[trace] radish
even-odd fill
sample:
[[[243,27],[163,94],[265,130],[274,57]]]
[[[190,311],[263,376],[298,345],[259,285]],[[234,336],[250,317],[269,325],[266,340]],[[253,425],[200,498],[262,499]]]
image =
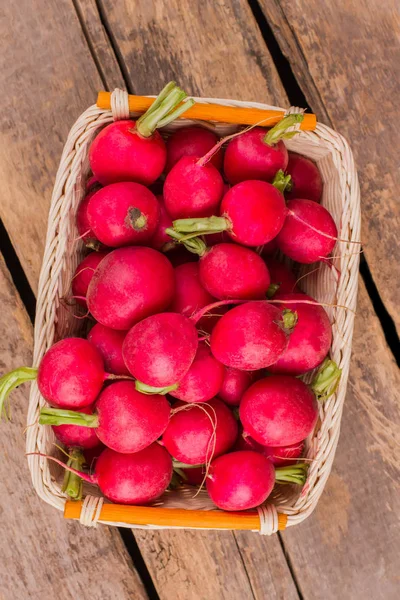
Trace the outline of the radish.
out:
[[[266,244],[262,245],[260,249],[257,251],[259,251],[261,256],[265,258],[270,256],[273,255],[278,248],[277,243],[277,239],[275,238]]]
[[[288,163],[288,153],[283,138],[293,137],[295,132],[288,133],[287,129],[303,120],[303,115],[289,115],[281,120],[278,124],[267,132],[261,127],[255,127],[233,138],[227,146],[224,159],[224,173],[229,183],[234,184],[247,180],[255,179],[270,182],[280,169],[285,170]]]
[[[172,250],[168,252],[167,256],[171,263],[175,268],[183,264],[190,262],[198,262],[198,256],[193,253],[189,251],[182,245],[176,245]],[[168,233],[169,239],[171,243],[171,238]],[[169,231],[173,231],[169,228],[168,229]]]
[[[338,232],[334,221],[327,209],[311,200],[296,199],[288,201],[287,208],[288,213],[284,225],[277,237],[278,246],[281,251],[289,257],[294,260],[301,263],[308,264],[325,259],[332,251],[336,243]]]
[[[208,153],[218,142],[217,136],[209,130],[198,126],[190,126],[179,129],[170,136],[166,143],[167,149],[166,173],[168,173],[177,162],[184,156],[190,156],[201,157]],[[213,155],[210,161],[218,170],[221,170],[223,157],[221,150]]]
[[[165,181],[163,190],[166,209],[173,219],[192,217],[205,217],[213,215],[217,210],[222,198],[224,185],[222,177],[218,170],[210,162],[202,166],[199,157],[183,156],[175,165],[168,174]]]
[[[176,390],[170,390],[170,395],[185,402],[194,403],[199,403],[208,401],[218,394],[222,384],[225,370],[224,366],[213,357],[207,345],[200,342],[195,358],[188,371],[179,384]]]
[[[106,250],[101,252],[92,252],[85,257],[79,264],[74,274],[71,285],[73,296],[76,297],[76,302],[83,306],[86,306],[86,297],[89,285],[93,277],[95,270],[103,259],[108,253]]]
[[[172,220],[165,207],[162,195],[157,195],[157,197],[159,208],[159,218],[154,235],[153,235],[149,244],[151,247],[157,250],[164,251],[168,249],[173,247],[170,236],[166,233],[166,229],[172,227]]]
[[[297,378],[286,375],[274,375],[258,381],[249,387],[242,399],[239,411],[245,434],[249,434],[257,442],[266,446],[287,446],[301,442],[314,430],[318,417],[318,404],[314,394],[307,385]]]
[[[263,504],[272,491],[275,483],[285,482],[305,484],[307,468],[304,464],[274,469],[270,460],[261,454],[251,451],[236,451],[217,458],[211,463],[206,484],[208,493],[211,499],[221,510],[234,511],[251,509]]]
[[[88,193],[96,191],[102,187],[96,177],[92,175],[87,181],[86,184],[85,188]]]
[[[156,230],[160,214],[159,204],[154,194],[144,186],[138,183],[130,182],[121,182],[108,185],[96,192],[90,199],[87,210],[88,219],[92,230],[99,241],[110,247],[117,247],[129,245],[146,244],[152,237]]]
[[[228,244],[218,244],[207,250],[200,259],[199,264],[200,281],[210,295],[221,300],[228,299],[257,299],[265,297],[270,283],[270,278],[268,270],[262,258],[255,251],[230,243]]]
[[[59,425],[80,426],[84,428],[94,428],[100,441],[110,448],[121,453],[130,453],[137,452],[147,447],[158,439],[163,433],[168,425],[170,414],[170,405],[162,395],[154,395],[150,398],[136,390],[134,382],[126,381],[120,381],[110,385],[103,390],[96,401],[94,413],[89,415],[74,411],[51,408],[43,408],[40,412],[39,423],[45,425]]]
[[[75,447],[87,450],[92,449],[97,449],[102,445],[94,429],[83,427],[78,425],[65,424],[61,425],[55,425],[51,427],[57,439],[67,447]],[[77,413],[83,413],[89,416],[93,411],[93,407],[91,406],[80,409]]]
[[[211,334],[210,342],[211,350],[216,359],[227,366],[247,371],[262,369],[274,364],[283,353],[286,348],[289,334],[295,323],[295,314],[290,311],[283,311],[265,301],[255,301],[242,304],[233,308],[223,315],[215,326]]]
[[[102,324],[113,329],[127,330],[140,320],[150,315],[166,309],[172,301],[174,293],[174,274],[172,266],[165,256],[153,249],[142,247],[128,247],[114,250],[106,256],[95,273],[89,286],[87,297],[88,307],[94,318]]]
[[[141,451],[130,454],[119,453],[107,448],[101,453],[95,464],[93,476],[65,465],[62,461],[51,457],[47,457],[89,483],[98,485],[103,495],[113,502],[121,504],[142,505],[154,501],[167,489],[172,477],[172,460],[167,451],[158,444],[154,443]]]
[[[106,371],[115,375],[130,375],[130,374],[124,362],[122,354],[122,346],[127,332],[112,329],[98,323],[96,323],[90,331],[87,338],[90,343],[97,348],[103,359]]]
[[[175,295],[169,310],[173,312],[178,312],[190,317],[195,312],[199,309],[211,304],[215,299],[206,290],[202,285],[200,281],[199,264],[194,262],[190,262],[179,265],[175,269]]]
[[[173,222],[174,230],[183,234],[191,234],[198,233],[198,235],[216,232],[226,231],[234,241],[247,246],[258,246],[268,243],[276,237],[282,228],[286,217],[286,209],[283,194],[273,185],[264,181],[248,180],[233,186],[222,199],[220,210],[221,217],[212,216],[207,218],[177,219]]]
[[[286,265],[271,257],[267,257],[264,259],[270,273],[271,283],[268,292],[268,298],[275,297],[276,293],[282,294],[283,293],[289,293],[297,291],[297,280],[291,270]]]
[[[119,182],[132,181],[146,185],[152,184],[161,174],[165,167],[167,154],[165,144],[161,135],[155,130],[168,124],[195,103],[192,99],[180,104],[187,95],[171,81],[161,92],[148,110],[135,122],[131,120],[123,120],[112,123],[104,128],[96,137],[92,143],[89,152],[90,165],[94,175],[103,185]]]
[[[39,390],[43,397],[52,405],[58,407],[79,409],[91,405],[99,393],[105,380],[114,377],[105,372],[102,358],[99,352],[86,340],[79,338],[67,338],[56,343],[45,353],[38,368],[21,367],[12,371],[0,378],[0,415],[2,411],[4,402],[11,391],[26,381],[37,380]]]
[[[205,463],[215,457],[229,450],[235,442],[238,431],[238,425],[231,411],[218,399],[214,399],[207,403],[196,405],[188,405],[179,401],[172,406],[172,414],[169,424],[162,437],[162,443],[174,458],[186,464],[197,465]]]
[[[251,373],[234,368],[226,367],[223,380],[222,385],[218,393],[219,398],[223,400],[227,404],[233,406],[239,406],[242,397],[247,388],[251,385],[253,378]]]
[[[182,472],[183,476],[184,483],[187,483],[194,486],[199,486],[203,483],[206,473],[206,469],[205,465],[200,465],[202,466],[191,468],[180,468],[179,471]]]
[[[215,459],[211,464],[206,482],[207,491],[211,499],[219,508],[229,511],[244,510],[256,507],[263,503],[271,493],[275,483],[275,470],[271,462],[261,454],[251,451],[236,451]]]
[[[169,312],[154,315],[139,322],[128,332],[123,345],[123,356],[127,367],[132,375],[137,379],[136,386],[139,391],[150,393],[166,393],[172,389],[176,389],[179,383],[187,373],[195,357],[198,345],[197,330],[191,321],[183,315]]]
[[[311,297],[301,293],[277,294],[276,299],[282,301],[281,308],[294,310],[297,315],[297,322],[291,335],[286,349],[275,364],[270,366],[269,370],[274,373],[293,375],[301,375],[313,369],[322,363],[328,353],[332,340],[332,328],[327,314],[323,307],[316,304],[308,304],[301,302],[307,300],[315,302]]]
[[[99,188],[95,187],[86,195],[80,203],[77,210],[76,215],[76,224],[78,231],[80,237],[88,248],[97,251],[103,246],[96,237],[90,225],[87,211],[88,209],[89,202],[93,195],[97,192]]]
[[[313,161],[303,156],[293,152],[289,152],[289,159],[286,171],[291,177],[291,189],[285,194],[288,199],[297,199],[302,198],[315,201],[320,202],[322,194],[323,184],[321,175],[317,166]]]

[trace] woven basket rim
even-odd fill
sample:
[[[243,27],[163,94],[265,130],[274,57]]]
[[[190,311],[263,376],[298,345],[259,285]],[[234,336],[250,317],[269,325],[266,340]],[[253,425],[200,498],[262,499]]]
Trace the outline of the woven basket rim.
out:
[[[40,276],[34,339],[34,365],[38,362],[53,341],[59,298],[57,293],[63,282],[63,261],[65,257],[65,234],[68,230],[67,220],[70,206],[77,205],[77,186],[81,181],[89,144],[96,131],[113,120],[113,111],[100,109],[94,104],[81,115],[71,129],[62,154],[51,202],[44,256]],[[293,525],[308,517],[314,509],[322,492],[331,468],[339,436],[341,415],[346,389],[350,358],[357,293],[359,256],[354,253],[354,246],[340,241],[336,247],[342,272],[336,290],[337,298],[352,310],[343,315],[335,315],[335,324],[339,323],[345,334],[345,346],[341,346],[337,338],[333,341],[332,351],[340,347],[343,374],[337,393],[326,404],[320,429],[311,441],[311,450],[316,445],[322,450],[323,460],[320,464],[311,466],[307,483],[300,496],[294,502],[278,505],[277,509],[288,516],[288,526]],[[360,231],[360,194],[357,175],[351,150],[347,142],[342,136],[325,125],[318,123],[315,132],[303,132],[295,138],[294,146],[301,145],[312,153],[313,149],[325,150],[331,156],[337,174],[342,200],[342,211],[339,215],[341,238],[345,229],[350,241],[359,241]],[[28,462],[34,487],[40,497],[60,510],[64,509],[65,497],[51,475],[47,459],[37,456],[28,456]],[[27,429],[27,452],[41,451],[49,441],[45,428],[36,424]],[[194,98],[196,102],[285,111],[280,107],[262,103],[210,98]],[[34,382],[31,390],[28,413],[28,424],[36,423],[39,409],[45,403]],[[194,123],[183,118],[178,125]],[[134,527],[123,523],[108,523],[114,525]],[[218,124],[218,128],[223,128],[225,124]],[[291,150],[293,141],[287,144]],[[118,94],[127,94],[118,90]]]

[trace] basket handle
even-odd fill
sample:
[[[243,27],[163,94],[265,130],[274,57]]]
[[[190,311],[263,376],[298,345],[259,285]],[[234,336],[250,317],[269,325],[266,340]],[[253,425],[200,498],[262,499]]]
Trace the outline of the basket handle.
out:
[[[111,504],[103,504],[98,519],[102,521],[116,523],[123,523],[131,525],[154,525],[164,527],[181,527],[207,529],[252,530],[260,531],[262,527],[260,516],[257,511],[241,512],[226,512],[214,510],[190,510],[173,508],[151,507]],[[69,519],[80,519],[83,505],[83,501],[65,501],[64,518]],[[287,522],[287,515],[278,513],[278,530],[285,530]]]
[[[206,103],[197,103],[178,118],[187,119],[193,119],[245,125],[255,125],[260,123],[264,126],[271,127],[279,122],[287,113],[282,110],[267,110],[255,108],[248,108]],[[129,111],[133,113],[144,113],[151,105],[155,99],[144,96],[128,95]],[[106,110],[111,109],[111,92],[99,91],[97,101],[97,107]],[[316,114],[306,114],[303,120],[300,124],[300,129],[310,131],[315,130],[317,122]]]

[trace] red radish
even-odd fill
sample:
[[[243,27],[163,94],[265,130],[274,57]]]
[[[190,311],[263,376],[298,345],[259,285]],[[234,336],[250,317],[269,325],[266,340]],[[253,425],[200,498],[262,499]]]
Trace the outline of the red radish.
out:
[[[91,228],[98,240],[107,246],[112,247],[131,245],[146,244],[152,237],[156,230],[160,214],[159,204],[154,194],[144,186],[138,183],[130,182],[122,182],[108,185],[98,191],[91,197],[88,205],[87,214]]]
[[[156,389],[160,388],[166,393],[172,385],[175,390],[177,385],[187,373],[195,357],[198,345],[197,330],[191,321],[183,315],[169,312],[154,315],[139,322],[128,332],[123,345],[123,357],[130,372],[137,380],[137,389],[146,392],[150,391],[149,386]]]
[[[94,429],[84,427],[77,425],[66,424],[64,425],[56,425],[52,426],[53,431],[57,439],[67,447],[78,447],[86,450],[91,449],[97,449],[101,447],[101,443]],[[91,406],[79,410],[78,413],[83,413],[89,415],[93,413],[93,407]]]
[[[207,403],[196,405],[187,405],[179,401],[172,406],[172,414],[169,424],[162,437],[162,443],[174,458],[186,464],[202,464],[230,449],[236,440],[238,429],[238,425],[231,411],[218,399],[214,399]]]
[[[103,259],[109,252],[104,251],[102,252],[92,252],[81,261],[75,271],[71,286],[73,295],[76,299],[76,302],[83,306],[86,306],[86,301],[82,299],[86,297],[89,285],[93,277],[95,270]]]
[[[283,227],[277,237],[278,246],[283,253],[294,260],[301,263],[308,264],[325,259],[332,251],[336,243],[338,233],[334,220],[328,211],[322,206],[311,200],[296,199],[288,201],[287,208],[288,213]]]
[[[223,198],[220,209],[220,217],[212,216],[208,218],[196,219],[178,219],[173,222],[175,232],[184,234],[195,233],[199,235],[214,232],[226,231],[234,241],[247,246],[257,246],[265,244],[275,238],[283,226],[286,215],[286,209],[283,194],[271,184],[263,181],[249,180],[233,186]]]
[[[77,210],[76,215],[76,224],[80,238],[81,238],[87,247],[97,251],[101,248],[102,245],[96,237],[90,225],[87,211],[90,199],[98,190],[98,188],[95,188],[86,195],[80,203]]]
[[[266,447],[261,445],[251,438],[251,436],[243,433],[243,428],[244,427],[240,426],[239,433],[238,437],[234,446],[233,450],[237,451],[250,450],[261,453],[263,453],[263,451]]]
[[[202,127],[192,126],[188,126],[180,129],[173,133],[167,141],[167,154],[166,173],[168,173],[177,162],[184,156],[190,156],[201,157],[208,153],[218,142],[217,136],[211,131]],[[223,156],[221,150],[213,155],[210,161],[219,171],[222,167]]]
[[[165,491],[171,481],[172,473],[172,461],[167,451],[158,444],[155,443],[139,452],[132,454],[120,454],[111,450],[107,449],[100,455],[95,467],[95,477],[102,493],[113,502],[117,503],[139,505],[145,504],[155,500]]]
[[[312,200],[316,202],[320,202],[322,193],[323,185],[322,178],[319,169],[313,161],[303,156],[293,152],[289,152],[289,159],[286,171],[291,177],[291,190],[285,194],[288,199],[302,198]]]
[[[276,466],[286,466],[293,465],[297,463],[297,459],[301,458],[304,450],[304,442],[299,442],[294,444],[282,447],[263,446],[263,454]]]
[[[119,182],[132,181],[146,185],[152,184],[161,175],[166,163],[166,147],[161,135],[155,130],[169,123],[189,108],[194,103],[191,99],[176,107],[187,95],[172,82],[165,87],[146,113],[135,122],[130,120],[117,121],[105,127],[95,138],[90,148],[89,155],[90,166],[95,176],[103,185]]]
[[[187,373],[180,382],[176,390],[170,390],[170,395],[185,402],[194,403],[199,403],[209,401],[217,395],[221,387],[223,381],[225,368],[212,355],[207,345],[203,343],[200,343],[195,358]]]
[[[257,452],[249,451],[237,451],[215,459],[211,464],[206,484],[208,494],[217,507],[227,511],[236,511],[254,508],[265,502],[272,491],[275,483],[275,470],[270,460]]]
[[[223,315],[213,329],[210,340],[211,350],[214,356],[226,366],[248,371],[258,370],[274,364],[283,353],[286,348],[288,340],[288,335],[294,323],[294,314],[290,311],[286,313],[265,301],[253,301],[236,306]]]
[[[170,307],[170,311],[181,313],[187,316],[190,316],[199,309],[211,304],[214,300],[213,296],[207,292],[200,282],[199,268],[199,264],[194,262],[189,262],[175,267],[175,295],[172,303]]]
[[[314,394],[307,385],[297,378],[285,375],[274,375],[258,381],[248,388],[243,397],[240,406],[240,417],[245,433],[250,435],[255,441],[266,446],[286,446],[302,442],[313,430],[318,418],[318,404]]]
[[[223,314],[224,314],[232,307],[228,306],[219,306],[206,313],[196,324],[197,328],[198,328],[199,332],[210,335],[212,331],[216,324]]]
[[[269,370],[274,373],[293,375],[301,375],[319,366],[327,355],[332,341],[332,328],[327,314],[323,307],[316,304],[306,304],[301,301],[316,302],[310,297],[302,293],[277,294],[276,298],[283,302],[280,306],[284,309],[289,309],[297,313],[297,322],[291,335],[286,349],[277,362],[270,366]],[[299,302],[292,302],[298,300]]]
[[[151,398],[137,391],[133,382],[129,381],[120,381],[110,385],[103,390],[96,401],[94,414],[86,415],[79,412],[48,408],[43,408],[40,413],[39,422],[44,425],[49,424],[78,426],[95,429],[97,436],[102,443],[117,452],[126,453],[137,452],[147,447],[158,439],[163,433],[168,425],[170,414],[170,406],[168,402],[163,396],[153,394]]]
[[[288,137],[286,129],[304,120],[302,115],[289,115],[268,132],[262,127],[253,128],[232,139],[227,146],[224,159],[224,172],[229,183],[234,184],[247,180],[256,179],[271,182],[278,170],[286,170],[288,162],[288,153],[282,138]]]
[[[223,400],[227,404],[233,406],[239,406],[242,397],[247,388],[249,387],[252,382],[253,378],[251,373],[247,371],[243,371],[234,368],[226,367],[225,370],[223,382],[218,394],[219,398]]]
[[[297,280],[291,270],[286,265],[270,257],[264,259],[270,273],[271,283],[268,293],[268,297],[276,296],[275,294],[289,293],[297,291]]]
[[[201,166],[199,157],[183,156],[175,165],[168,174],[165,181],[163,190],[166,209],[173,219],[193,217],[205,217],[213,215],[218,209],[223,193],[224,184],[221,174],[210,162]]]
[[[166,309],[172,301],[174,293],[174,274],[172,266],[165,256],[153,249],[144,247],[128,247],[115,250],[107,255],[95,273],[89,286],[87,298],[89,310],[95,319],[105,326],[120,330],[127,330],[140,320],[150,315]]]
[[[120,331],[112,329],[98,323],[96,323],[90,331],[87,337],[88,341],[97,348],[103,359],[106,371],[115,375],[130,375],[130,374],[124,362],[122,354],[122,346],[126,335],[126,331]]]
[[[102,452],[95,464],[94,474],[90,475],[77,470],[50,456],[49,458],[89,483],[98,485],[103,495],[115,503],[123,504],[142,505],[153,501],[161,495],[167,488],[172,478],[172,460],[167,451],[158,444],[154,443],[143,450],[132,454],[122,454],[107,448]]]
[[[199,267],[200,281],[210,295],[221,300],[228,299],[257,299],[265,297],[270,283],[270,278],[268,270],[263,260],[256,252],[244,247],[230,243],[231,244],[218,244],[207,250],[200,260]]]
[[[156,230],[149,243],[151,247],[157,250],[163,250],[171,244],[171,240],[170,236],[166,233],[166,229],[172,227],[172,220],[165,207],[162,195],[157,195],[157,198],[159,206],[159,219],[157,225]]]

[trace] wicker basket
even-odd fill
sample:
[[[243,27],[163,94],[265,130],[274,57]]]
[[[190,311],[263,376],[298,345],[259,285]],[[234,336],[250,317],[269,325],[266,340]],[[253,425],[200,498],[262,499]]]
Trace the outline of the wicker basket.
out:
[[[320,407],[320,418],[314,433],[307,442],[307,459],[311,459],[307,481],[301,492],[297,486],[283,486],[268,499],[268,504],[255,511],[233,514],[217,510],[204,491],[194,498],[191,486],[167,493],[152,507],[123,507],[103,502],[96,487],[84,485],[84,502],[68,502],[61,488],[61,473],[54,464],[41,456],[29,456],[28,461],[34,487],[41,498],[58,509],[65,510],[65,517],[79,518],[85,525],[94,525],[98,522],[121,526],[150,528],[173,527],[224,529],[249,529],[268,534],[300,522],[310,515],[318,501],[330,472],[338,440],[349,369],[358,280],[359,255],[353,242],[360,239],[360,204],[358,180],[351,151],[343,137],[326,126],[318,124],[314,131],[303,131],[286,143],[288,147],[316,161],[323,177],[324,187],[322,203],[333,214],[341,240],[335,248],[334,269],[324,265],[303,279],[303,290],[323,303],[345,306],[349,308],[326,308],[334,328],[331,356],[342,370],[342,377],[336,394]],[[59,299],[68,294],[72,275],[84,252],[83,244],[73,242],[77,235],[74,216],[78,205],[84,194],[84,184],[89,175],[88,148],[98,131],[108,123],[129,116],[128,94],[116,89],[111,96],[112,111],[93,105],[81,115],[71,130],[66,143],[57,175],[50,208],[46,244],[40,277],[34,340],[34,365],[38,364],[46,351],[58,339],[79,333],[79,323],[64,307]],[[29,401],[27,439],[27,452],[54,453],[54,440],[51,428],[38,425],[38,412],[46,403],[33,382]],[[227,100],[196,98],[199,103],[245,108],[283,110],[268,105]],[[223,136],[236,131],[239,124],[212,122],[212,114],[209,122],[201,123]],[[181,118],[164,129],[168,132],[196,121]]]

